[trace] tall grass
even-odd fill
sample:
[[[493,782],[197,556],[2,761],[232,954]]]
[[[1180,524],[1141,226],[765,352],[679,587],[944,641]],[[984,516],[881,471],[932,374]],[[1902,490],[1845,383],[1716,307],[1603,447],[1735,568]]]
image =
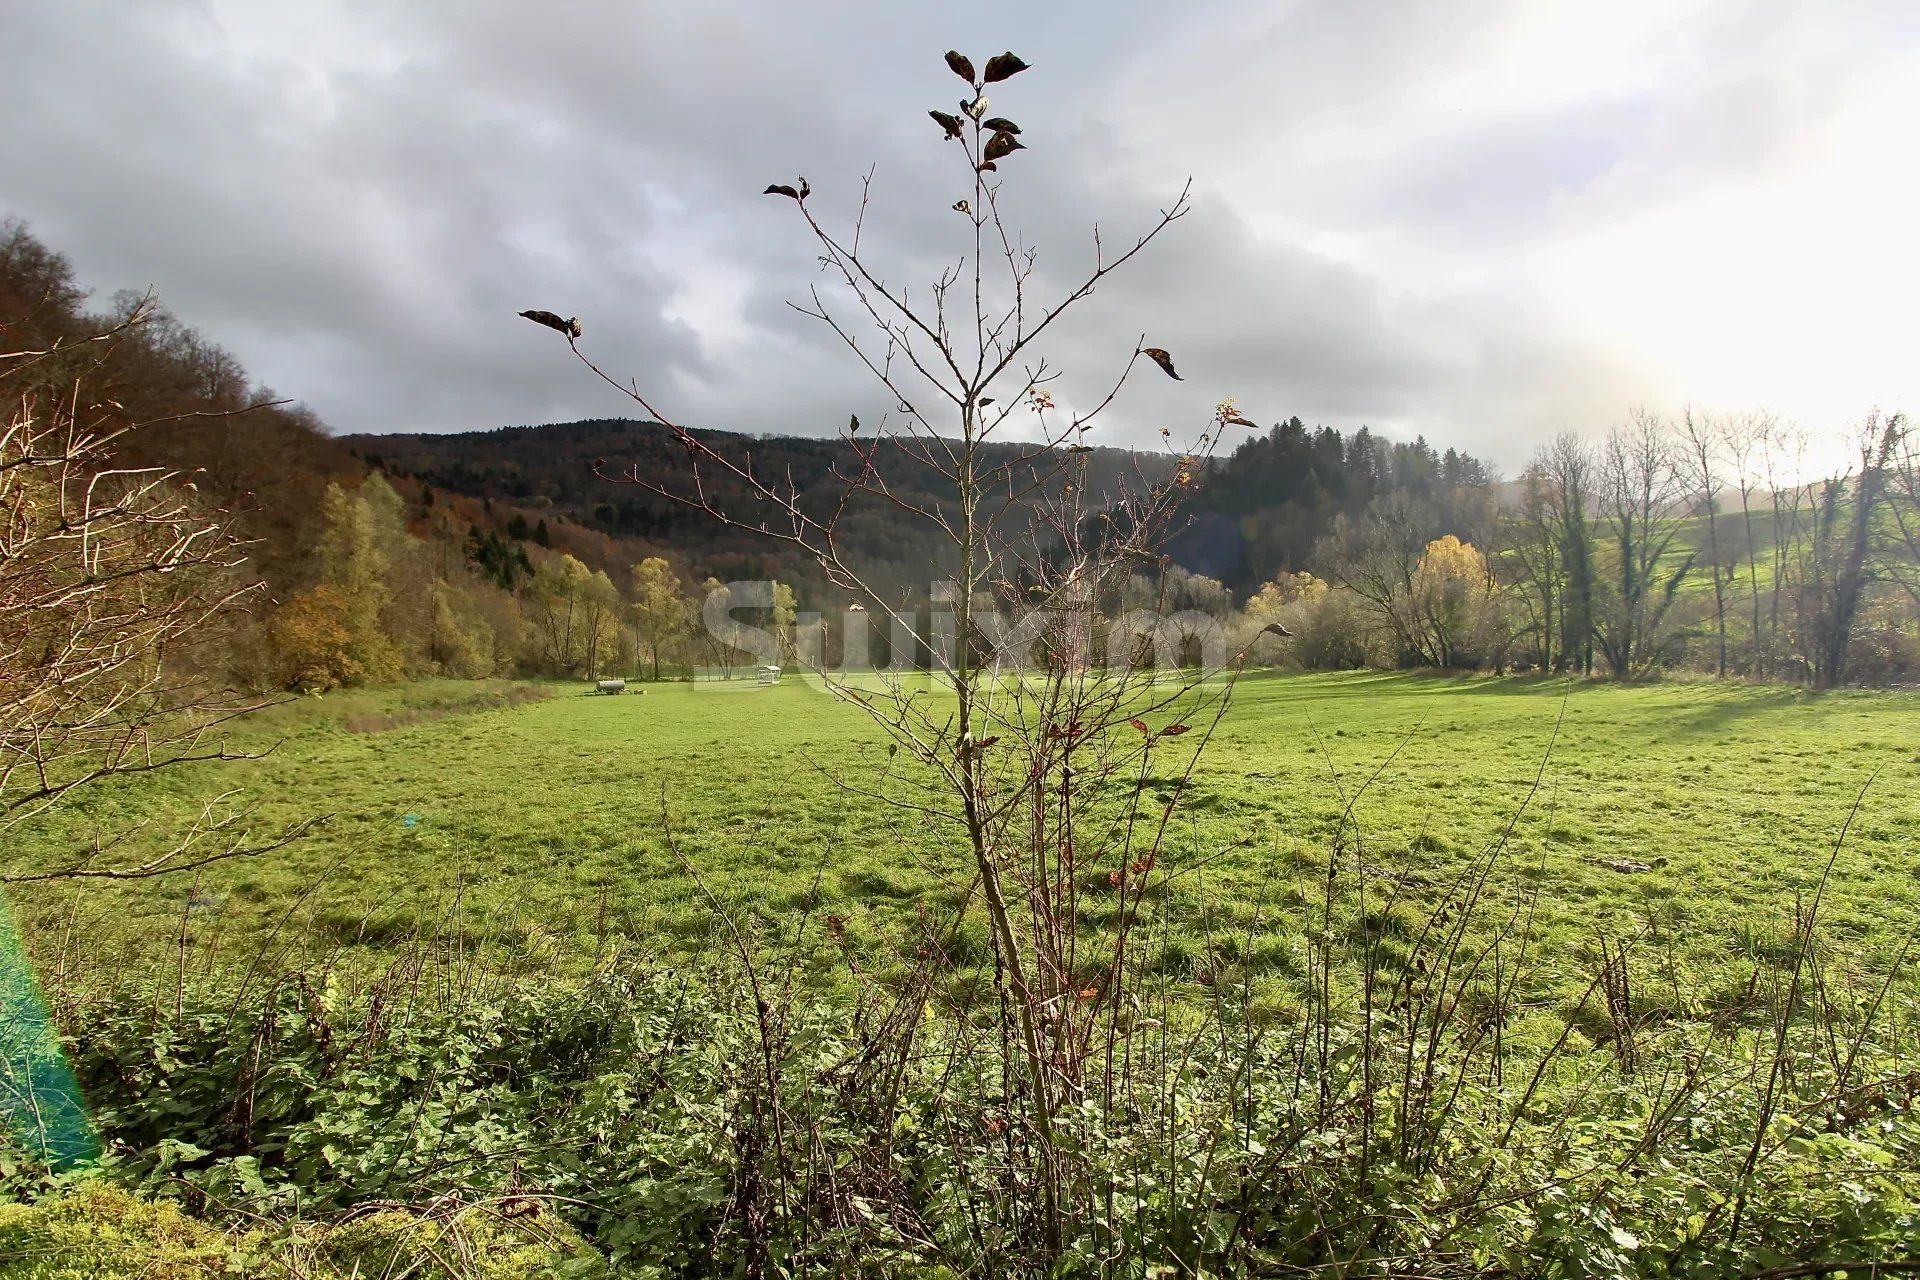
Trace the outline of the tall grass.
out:
[[[276,970],[195,964],[131,980],[72,970],[52,993],[110,1149],[109,1173],[206,1216],[332,1221],[377,1209],[435,1220],[472,1206],[502,1221],[577,1231],[606,1265],[637,1275],[1785,1275],[1909,1259],[1919,1250],[1914,994],[1899,965],[1871,973],[1826,947],[1818,891],[1792,905],[1789,944],[1755,960],[1744,999],[1730,1007],[1691,1000],[1654,934],[1596,938],[1581,955],[1543,955],[1529,901],[1499,901],[1486,890],[1506,842],[1497,837],[1420,911],[1368,862],[1361,833],[1343,826],[1306,919],[1298,1016],[1281,1018],[1253,1002],[1244,959],[1264,941],[1257,928],[1183,944],[1164,928],[1149,891],[1084,927],[1132,938],[1106,986],[1046,1015],[1080,1056],[1044,1131],[1022,1096],[1028,1078],[995,989],[944,980],[965,958],[960,918],[923,913],[900,945],[913,963],[878,977],[846,946],[844,982],[808,982],[803,962],[840,935],[832,917],[806,918],[778,938],[733,921],[716,898],[716,952],[691,969],[611,955],[586,979],[557,983],[482,967],[448,934],[409,939],[385,973],[356,977],[323,961]],[[1591,975],[1579,999],[1551,996],[1544,966],[1579,965]],[[16,1158],[6,1168],[16,1192],[44,1175]]]

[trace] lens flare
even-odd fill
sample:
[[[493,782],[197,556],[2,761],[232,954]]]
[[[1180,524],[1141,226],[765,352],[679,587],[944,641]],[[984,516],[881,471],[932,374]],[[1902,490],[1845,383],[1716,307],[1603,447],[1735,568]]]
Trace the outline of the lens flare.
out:
[[[0,1129],[11,1145],[46,1163],[55,1172],[65,1172],[98,1160],[102,1149],[75,1076],[26,953],[25,945],[5,899],[0,897]]]

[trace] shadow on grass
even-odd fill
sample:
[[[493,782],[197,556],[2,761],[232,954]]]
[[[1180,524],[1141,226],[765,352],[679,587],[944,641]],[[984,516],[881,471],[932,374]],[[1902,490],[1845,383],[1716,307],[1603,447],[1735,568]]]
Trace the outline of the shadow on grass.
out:
[[[1475,694],[1556,696],[1601,682],[1555,674],[1508,675],[1498,676],[1455,670],[1421,668],[1391,671],[1356,670],[1333,672],[1272,672],[1250,677],[1264,684],[1292,685],[1288,692],[1300,697],[1321,697],[1343,693],[1368,694],[1399,690],[1408,693],[1462,692]]]
[[[1749,686],[1742,688],[1716,688],[1706,691],[1712,696],[1708,704],[1697,708],[1677,709],[1667,727],[1672,736],[1689,738],[1718,735],[1752,716],[1777,712],[1788,707],[1806,704],[1811,696],[1807,691],[1796,688],[1759,689]]]

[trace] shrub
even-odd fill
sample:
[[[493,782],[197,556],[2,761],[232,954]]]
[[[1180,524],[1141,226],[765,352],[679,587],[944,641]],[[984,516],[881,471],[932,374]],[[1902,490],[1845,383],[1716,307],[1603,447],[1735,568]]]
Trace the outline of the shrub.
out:
[[[1875,1013],[1875,987],[1791,975],[1807,947],[1782,959],[1771,1022],[1736,1033],[1635,1011],[1629,982],[1656,981],[1652,967],[1606,947],[1591,1004],[1559,1023],[1516,998],[1443,909],[1425,918],[1396,916],[1392,949],[1372,940],[1372,984],[1343,994],[1317,944],[1301,978],[1303,1017],[1276,1023],[1234,994],[1228,953],[1142,959],[1174,1002],[1108,1019],[1086,1089],[1044,1146],[1016,1105],[1006,1048],[919,976],[838,995],[771,992],[736,966],[683,975],[624,961],[577,983],[447,976],[424,951],[359,989],[294,974],[251,997],[232,987],[122,993],[78,1005],[76,1056],[113,1152],[107,1170],[129,1186],[224,1223],[235,1210],[282,1225],[226,1238],[159,1206],[98,1187],[0,1218],[0,1239],[65,1262],[23,1275],[108,1274],[137,1254],[195,1276],[199,1260],[272,1245],[350,1273],[387,1274],[402,1251],[483,1221],[506,1230],[466,1254],[517,1275],[561,1256],[659,1275],[1267,1272],[1697,1276],[1822,1259],[1904,1258],[1920,1247],[1920,1126],[1911,1113],[1920,1077]],[[1042,1159],[1075,1191],[1047,1247],[1029,1186]],[[36,1174],[16,1161],[14,1186],[28,1191]]]

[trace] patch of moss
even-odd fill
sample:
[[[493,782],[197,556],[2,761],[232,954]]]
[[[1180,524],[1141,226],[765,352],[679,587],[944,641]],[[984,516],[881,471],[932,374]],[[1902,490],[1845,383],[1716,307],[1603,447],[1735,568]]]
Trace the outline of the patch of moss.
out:
[[[444,1217],[425,1217],[386,1210],[337,1225],[298,1223],[227,1229],[190,1216],[173,1203],[144,1199],[105,1181],[93,1181],[33,1204],[0,1205],[0,1280],[208,1280],[253,1277],[263,1280],[345,1280],[349,1277],[404,1275],[422,1280],[516,1280],[521,1277],[563,1276],[585,1280],[610,1274],[602,1262],[575,1236],[539,1214],[510,1220],[479,1208]]]

